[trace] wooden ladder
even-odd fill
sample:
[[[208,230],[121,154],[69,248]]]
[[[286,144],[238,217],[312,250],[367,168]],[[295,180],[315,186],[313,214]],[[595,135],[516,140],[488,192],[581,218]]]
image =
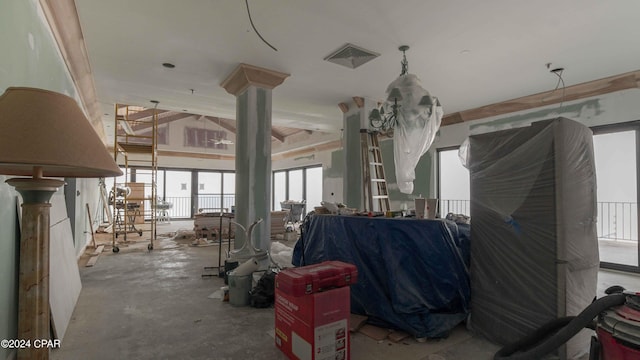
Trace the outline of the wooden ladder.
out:
[[[361,129],[361,153],[363,181],[363,190],[365,211],[372,211],[386,212],[390,210],[389,197],[381,152],[378,141],[378,132],[370,132],[365,129]]]

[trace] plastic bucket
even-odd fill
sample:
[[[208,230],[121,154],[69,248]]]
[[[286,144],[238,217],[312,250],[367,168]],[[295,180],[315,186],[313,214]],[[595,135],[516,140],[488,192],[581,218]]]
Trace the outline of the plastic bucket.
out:
[[[252,288],[252,274],[242,276],[238,276],[230,272],[228,276],[229,288],[229,301],[231,305],[236,306],[248,306],[250,302],[250,295],[249,293]]]

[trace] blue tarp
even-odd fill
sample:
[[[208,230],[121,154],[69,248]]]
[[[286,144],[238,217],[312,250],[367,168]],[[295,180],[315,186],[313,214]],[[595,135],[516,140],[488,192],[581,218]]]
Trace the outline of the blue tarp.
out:
[[[464,262],[468,257],[468,237],[458,236],[455,223],[439,220],[323,215],[313,215],[303,224],[302,235],[294,250],[293,264],[297,266],[309,265],[328,260],[338,260],[355,264],[358,270],[358,282],[351,286],[351,312],[368,316],[371,324],[402,330],[418,338],[437,338],[446,337],[451,329],[464,320],[469,312],[470,290],[468,268]]]

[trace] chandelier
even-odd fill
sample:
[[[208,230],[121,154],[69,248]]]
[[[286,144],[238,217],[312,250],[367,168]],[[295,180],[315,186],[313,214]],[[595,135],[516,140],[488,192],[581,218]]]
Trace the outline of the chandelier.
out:
[[[420,86],[418,78],[414,75],[408,73],[408,62],[406,58],[406,52],[410,47],[402,44],[399,48],[403,55],[401,63],[401,72],[400,77],[390,84],[387,90],[387,100],[377,108],[373,109],[369,115],[370,126],[372,130],[390,135],[402,116],[408,120],[407,117],[415,118],[419,117],[430,118],[436,107],[441,107],[439,100]]]

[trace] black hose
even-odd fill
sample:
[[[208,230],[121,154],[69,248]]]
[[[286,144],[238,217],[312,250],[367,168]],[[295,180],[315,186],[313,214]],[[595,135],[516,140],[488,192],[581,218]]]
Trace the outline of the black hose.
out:
[[[575,317],[567,317],[554,320],[544,325],[531,334],[511,344],[507,345],[498,351],[494,356],[494,360],[537,360],[556,349],[569,340],[583,328],[591,324],[594,318],[603,311],[612,307],[624,304],[626,299],[626,295],[617,293],[603,297],[595,301]]]

